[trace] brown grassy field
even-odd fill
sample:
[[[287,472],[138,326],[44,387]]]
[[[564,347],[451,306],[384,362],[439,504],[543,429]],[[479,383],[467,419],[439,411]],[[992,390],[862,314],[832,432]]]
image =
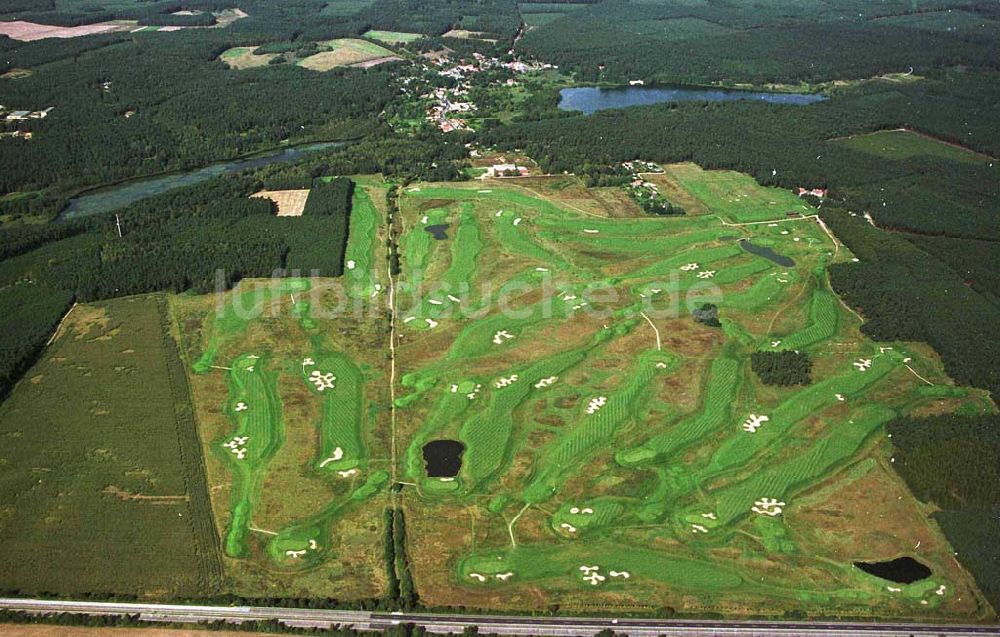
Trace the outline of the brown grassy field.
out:
[[[269,191],[265,190],[256,193],[250,196],[257,198],[264,198],[273,201],[277,207],[277,216],[282,217],[297,217],[302,215],[310,190],[308,189],[302,189],[298,190],[285,190]]]
[[[258,47],[236,47],[226,51],[221,54],[220,59],[232,69],[241,70],[262,67],[267,65],[270,61],[279,55],[272,53],[256,55],[252,52]]]
[[[41,24],[17,20],[19,21],[0,22],[0,34],[6,35],[15,40],[27,42],[48,38],[72,38],[101,33],[129,30],[135,27],[137,23],[133,21],[116,21],[71,27],[63,27]]]

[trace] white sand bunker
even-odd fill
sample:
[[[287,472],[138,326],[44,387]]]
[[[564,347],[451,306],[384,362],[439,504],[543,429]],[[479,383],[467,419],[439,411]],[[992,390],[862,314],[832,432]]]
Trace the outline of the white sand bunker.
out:
[[[449,300],[455,303],[461,303],[461,299],[453,295],[449,294],[447,297]]]
[[[495,578],[502,581],[505,581],[514,575],[514,573],[512,572],[507,572],[505,573],[500,573],[495,575]]]
[[[237,436],[223,445],[224,448],[228,448],[236,457],[236,458],[241,460],[245,458],[246,450],[245,446],[250,437],[247,436]]]
[[[837,400],[842,402],[845,401],[845,397],[841,394],[838,393],[834,395]]]
[[[564,522],[560,524],[560,528],[561,528],[565,530],[569,533],[575,533],[577,532],[577,528],[570,524],[565,522]]]
[[[309,542],[309,549],[314,550],[318,549],[318,543],[313,539],[311,539],[307,542]]]
[[[540,380],[534,384],[534,388],[538,389],[542,389],[549,386],[553,384],[558,380],[558,376],[552,376]]]
[[[595,413],[602,407],[606,404],[607,400],[606,396],[599,396],[590,400],[587,406],[586,411],[587,415],[591,415]]]
[[[341,447],[337,446],[335,449],[332,456],[323,460],[318,467],[322,468],[331,462],[339,461],[344,457],[344,453]]]
[[[774,348],[779,347],[782,341],[780,340],[773,340],[775,341],[771,341],[771,347]]]
[[[307,550],[302,550],[297,551],[295,550],[288,550],[284,553],[289,557],[294,558],[300,558],[307,554]]]
[[[495,213],[495,217],[501,217],[503,214],[503,210],[499,210]]]
[[[935,593],[940,596],[943,596],[946,590],[946,586],[942,584],[936,589]]]
[[[692,524],[692,532],[695,533],[708,533],[708,529],[704,526],[699,524]]]
[[[689,263],[680,267],[681,271],[691,271],[698,270],[701,266],[697,263]]]
[[[549,270],[548,268],[540,267],[536,267],[535,270],[537,272],[548,272]]]
[[[864,372],[868,370],[872,366],[873,360],[871,359],[859,358],[858,361],[854,362],[853,365],[859,372]]]
[[[428,302],[429,304],[439,306],[443,304],[443,302],[439,300],[433,299],[429,299]]]
[[[575,506],[570,508],[569,512],[572,514],[587,515],[591,515],[594,513],[593,509],[589,507],[581,508]]]
[[[712,520],[716,520],[717,518],[716,514],[712,512],[707,512],[709,513],[703,513],[702,512],[701,517]]]
[[[577,297],[568,293],[567,293],[560,297],[562,300],[567,301],[575,300]]]
[[[494,384],[497,389],[508,387],[519,379],[519,377],[516,373],[510,376],[496,380]]]
[[[630,578],[630,573],[626,571],[618,571],[611,570],[609,573],[611,577],[618,577],[626,579]]]
[[[596,566],[580,566],[579,569],[583,574],[583,580],[595,586],[606,580],[606,578],[598,573],[600,567]]]
[[[522,218],[515,218],[512,225],[517,226],[522,222]]]
[[[409,316],[404,319],[403,322],[405,324],[409,323],[416,319],[416,317],[414,316]]]
[[[501,345],[504,341],[513,339],[515,337],[506,330],[502,330],[495,333],[493,337],[493,343],[496,345]]]
[[[438,326],[438,322],[433,320],[434,319],[426,318],[425,321],[428,327],[432,329],[437,327]]]
[[[239,412],[245,411],[249,408],[245,402],[239,402],[235,407],[234,411]]]
[[[756,513],[773,517],[781,514],[786,503],[773,498],[766,498],[766,497],[754,502],[754,506],[750,509]]]
[[[584,233],[593,234],[598,234],[599,232],[599,230],[593,229],[584,229],[583,231]]]
[[[358,473],[357,469],[353,469],[338,471],[337,472],[340,477],[345,478],[350,477]]]
[[[742,428],[749,433],[755,433],[765,422],[769,421],[769,417],[765,415],[750,414],[747,420],[742,424]]]
[[[356,262],[353,260],[349,260],[346,262],[346,266],[348,270],[354,270],[356,267]]]
[[[316,389],[321,392],[327,389],[333,389],[335,386],[336,376],[332,373],[324,373],[318,370],[313,370],[309,377],[309,381],[313,383]]]
[[[426,215],[424,215],[421,220],[421,223],[426,225],[429,221],[429,217]]]
[[[698,272],[697,277],[701,279],[706,279],[713,278],[717,271],[709,270]]]
[[[655,367],[658,369],[665,369],[667,368],[667,364],[661,361],[656,363]]]
[[[315,364],[314,360],[311,358],[307,357],[303,359],[302,364],[303,367],[308,366],[314,366]]]
[[[469,576],[470,578],[475,579],[480,582],[485,582],[487,578],[484,576],[478,573],[470,573]]]
[[[470,400],[474,400],[477,396],[481,388],[481,384],[477,383],[473,391],[466,394],[466,397]],[[458,392],[458,386],[453,384],[453,393]]]
[[[887,590],[890,592],[901,592],[902,589],[899,587],[887,586]]]

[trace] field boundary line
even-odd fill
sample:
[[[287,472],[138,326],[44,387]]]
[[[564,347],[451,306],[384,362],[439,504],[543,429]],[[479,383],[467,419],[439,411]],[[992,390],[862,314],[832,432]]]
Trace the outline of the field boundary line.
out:
[[[72,305],[63,316],[55,330],[46,343],[45,348],[49,347],[63,332],[66,322],[70,315],[77,307],[79,303],[75,302]]]

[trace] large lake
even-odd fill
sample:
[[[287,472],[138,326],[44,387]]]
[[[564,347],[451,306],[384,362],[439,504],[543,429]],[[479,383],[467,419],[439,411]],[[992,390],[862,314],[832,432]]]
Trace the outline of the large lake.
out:
[[[815,94],[754,92],[747,91],[716,89],[699,89],[635,86],[609,89],[590,87],[567,88],[560,90],[560,100],[558,106],[561,110],[581,111],[588,115],[600,110],[620,108],[669,102],[692,101],[734,101],[738,100],[759,101],[777,104],[805,105],[827,99],[824,95]]]
[[[61,218],[70,219],[106,212],[125,206],[150,196],[158,195],[173,189],[203,182],[216,176],[264,166],[269,164],[292,161],[310,152],[343,145],[343,142],[326,142],[286,148],[280,151],[250,158],[216,163],[199,169],[128,181],[119,185],[90,191],[71,199],[61,214]]]

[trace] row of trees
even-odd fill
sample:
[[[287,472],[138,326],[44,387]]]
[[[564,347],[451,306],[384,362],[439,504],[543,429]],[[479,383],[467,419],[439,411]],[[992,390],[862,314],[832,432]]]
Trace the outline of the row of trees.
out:
[[[389,586],[387,597],[391,606],[404,610],[411,610],[417,607],[418,598],[414,585],[406,545],[406,533],[405,518],[402,509],[396,508],[387,508],[384,512],[384,552]]]

